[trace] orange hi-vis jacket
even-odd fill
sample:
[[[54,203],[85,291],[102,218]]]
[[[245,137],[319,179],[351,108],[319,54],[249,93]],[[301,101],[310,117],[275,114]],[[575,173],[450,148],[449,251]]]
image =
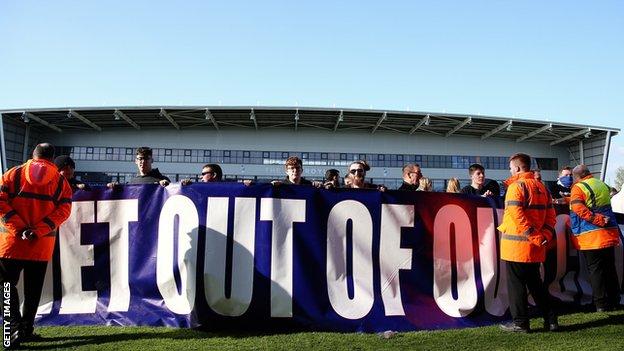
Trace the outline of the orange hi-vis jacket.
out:
[[[505,207],[503,220],[498,229],[502,234],[501,241],[501,259],[508,261],[529,263],[541,262],[545,261],[546,247],[546,242],[555,239],[554,227],[556,220],[556,215],[551,200],[550,194],[544,184],[535,179],[532,172],[523,172],[507,179],[505,183],[508,187],[505,199]]]
[[[54,163],[43,159],[31,160],[21,165],[13,168],[3,174],[0,186],[0,257],[5,258],[38,261],[49,261],[52,256],[56,235],[56,229],[70,216],[72,191],[68,181],[58,172]],[[37,237],[32,240],[21,239],[21,232],[28,227]]]
[[[619,245],[619,228],[614,214],[611,207],[610,194],[610,188],[603,182],[595,178],[590,174],[573,185],[571,189],[570,214],[572,234],[571,241],[576,249],[581,250],[587,250],[600,249]]]

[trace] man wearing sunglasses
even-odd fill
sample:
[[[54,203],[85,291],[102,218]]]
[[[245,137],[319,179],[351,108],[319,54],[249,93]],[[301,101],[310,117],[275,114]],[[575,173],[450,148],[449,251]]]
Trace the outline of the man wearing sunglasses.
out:
[[[385,186],[373,184],[365,181],[366,173],[370,168],[367,162],[363,160],[359,160],[351,163],[348,170],[349,173],[348,176],[351,181],[351,185],[344,185],[348,188],[359,189],[359,188],[366,189],[377,189],[381,191],[385,191],[386,190]]]
[[[217,164],[206,164],[202,167],[201,176],[198,182],[208,183],[221,182],[223,177],[223,172],[221,167]],[[183,179],[181,182],[182,185],[188,185],[192,184],[192,179]]]
[[[417,191],[419,187],[419,182],[422,176],[421,170],[419,164],[405,164],[402,169],[403,177],[403,181],[402,185],[397,190],[410,191]]]

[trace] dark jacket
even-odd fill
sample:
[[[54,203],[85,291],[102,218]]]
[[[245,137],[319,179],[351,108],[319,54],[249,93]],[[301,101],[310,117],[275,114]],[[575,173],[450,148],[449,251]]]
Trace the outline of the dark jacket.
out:
[[[470,185],[463,187],[460,192],[464,194],[481,195],[485,194],[488,190],[491,191],[494,197],[500,197],[500,188],[499,183],[495,181],[490,179],[485,179],[484,186],[480,190],[475,188]]]
[[[419,185],[415,185],[407,183],[408,182],[403,181],[402,185],[398,188],[398,190],[407,191],[418,191]]]
[[[300,182],[298,185],[312,185],[312,182],[308,180],[303,177],[301,177]],[[291,182],[287,176],[284,181],[281,183],[288,184],[296,184],[292,182]]]
[[[551,195],[554,199],[558,199],[571,196],[571,187],[566,187],[561,184],[558,181],[551,189]]]
[[[162,180],[166,180],[170,182],[171,182],[169,178],[161,174],[159,170],[157,168],[153,168],[149,173],[143,176],[139,175],[130,180],[127,184],[153,184],[157,183]]]

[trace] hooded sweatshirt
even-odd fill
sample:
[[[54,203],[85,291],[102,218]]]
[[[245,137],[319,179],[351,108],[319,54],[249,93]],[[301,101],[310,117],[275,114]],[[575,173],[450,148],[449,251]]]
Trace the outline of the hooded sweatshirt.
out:
[[[59,173],[55,164],[45,159],[32,159],[21,165],[13,168],[3,174],[0,189],[0,258],[5,258],[40,261],[48,261],[52,256],[56,235],[56,229],[70,216],[72,191],[70,186],[66,179]],[[31,229],[36,237],[32,240],[21,239],[21,233],[26,229]]]

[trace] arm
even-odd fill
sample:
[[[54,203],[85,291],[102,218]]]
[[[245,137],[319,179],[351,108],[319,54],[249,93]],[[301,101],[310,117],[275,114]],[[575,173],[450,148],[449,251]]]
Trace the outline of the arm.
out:
[[[61,192],[58,203],[52,213],[43,218],[43,220],[35,225],[33,229],[34,234],[38,237],[42,237],[55,230],[68,218],[71,212],[71,205],[72,191],[67,181],[63,181],[63,189]]]
[[[26,229],[27,225],[19,215],[12,207],[9,203],[9,191],[14,190],[14,182],[12,170],[2,175],[2,182],[0,185],[0,220],[9,233],[17,234]]]
[[[604,215],[600,214],[596,214],[591,211],[586,205],[586,199],[585,195],[580,188],[579,185],[574,185],[571,190],[570,206],[571,210],[576,214],[582,219],[589,222],[593,223],[595,225],[602,227],[606,225],[608,220]]]

